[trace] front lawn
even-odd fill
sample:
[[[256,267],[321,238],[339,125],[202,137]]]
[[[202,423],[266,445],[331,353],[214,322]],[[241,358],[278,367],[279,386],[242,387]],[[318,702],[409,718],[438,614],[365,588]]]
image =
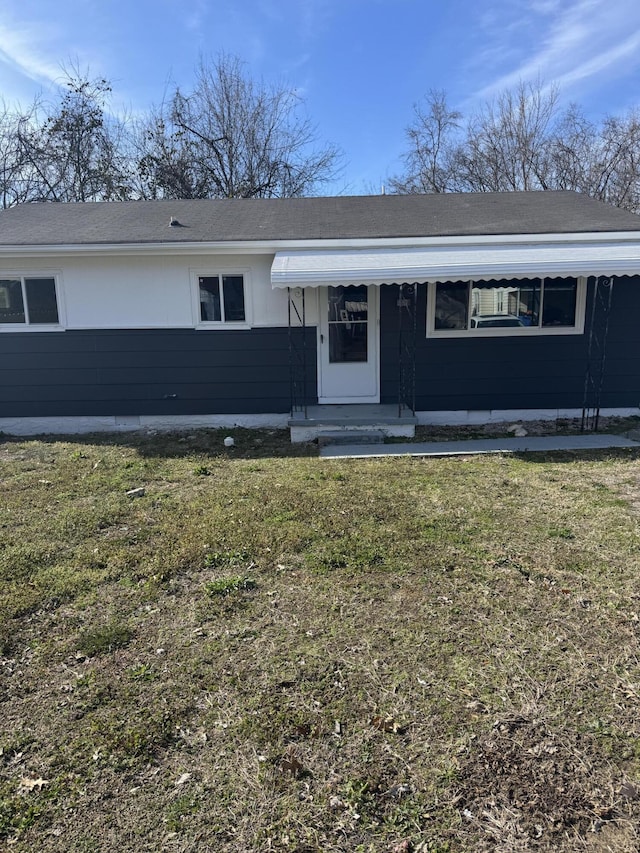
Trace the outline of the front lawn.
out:
[[[112,436],[0,442],[0,846],[21,853],[156,853],[267,853],[519,851],[636,851],[640,842],[640,451],[469,458],[321,460],[309,446],[291,446],[285,433],[236,430],[234,448],[223,447],[224,432],[204,431],[182,436]]]

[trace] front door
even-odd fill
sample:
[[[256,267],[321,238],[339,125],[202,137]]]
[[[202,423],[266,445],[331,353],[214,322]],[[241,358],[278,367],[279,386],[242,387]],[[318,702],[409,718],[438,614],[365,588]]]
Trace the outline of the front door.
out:
[[[378,288],[359,285],[351,286],[322,287],[320,291],[319,388],[319,403],[352,403],[379,402],[378,333]]]

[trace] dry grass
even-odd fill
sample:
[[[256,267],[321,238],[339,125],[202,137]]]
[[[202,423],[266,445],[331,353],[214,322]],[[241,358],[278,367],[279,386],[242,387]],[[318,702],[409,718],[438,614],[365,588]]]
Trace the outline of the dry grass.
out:
[[[236,431],[236,449],[224,450],[221,433],[0,443],[0,712],[0,842],[17,851],[119,851],[415,851],[635,851],[640,843],[640,665],[639,531],[640,455],[634,451],[515,458],[319,460],[310,448],[290,448],[285,435]]]

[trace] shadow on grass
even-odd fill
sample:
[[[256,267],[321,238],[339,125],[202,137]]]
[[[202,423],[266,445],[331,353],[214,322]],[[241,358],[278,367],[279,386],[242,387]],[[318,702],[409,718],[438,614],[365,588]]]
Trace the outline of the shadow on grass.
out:
[[[608,459],[612,461],[640,459],[640,445],[636,447],[617,447],[597,449],[552,451],[535,451],[515,452],[508,455],[529,463],[542,464],[557,463],[594,462]]]
[[[63,435],[59,434],[45,434],[29,436],[17,436],[0,434],[0,443],[25,444],[36,442],[43,444],[65,443],[75,445],[101,447],[124,447],[135,450],[142,457],[186,458],[195,455],[226,459],[257,459],[313,457],[317,456],[317,445],[313,443],[292,444],[287,429],[269,429],[223,428],[219,429],[202,429],[174,432],[146,432],[139,431],[90,433]],[[229,436],[234,439],[234,447],[226,448],[223,440]]]
[[[89,433],[64,435],[48,434],[29,436],[13,436],[0,433],[0,444],[27,444],[31,442],[50,444],[66,443],[71,445],[101,447],[121,447],[135,450],[143,458],[188,458],[194,456],[210,459],[239,460],[252,460],[276,458],[313,458],[318,456],[317,442],[291,444],[288,429],[251,429],[239,428],[201,429],[188,431],[158,432],[137,431]],[[606,459],[619,460],[640,458],[640,444],[636,447],[542,451],[534,450],[514,452],[509,455],[527,462],[539,463],[572,463],[578,460],[588,462]],[[226,448],[223,440],[229,436],[234,439],[234,447]],[[455,438],[449,438],[453,451],[457,442]],[[411,444],[406,438],[397,441]],[[457,440],[468,440],[469,436],[465,436]],[[439,440],[434,437],[424,442]],[[397,443],[392,440],[387,443]]]

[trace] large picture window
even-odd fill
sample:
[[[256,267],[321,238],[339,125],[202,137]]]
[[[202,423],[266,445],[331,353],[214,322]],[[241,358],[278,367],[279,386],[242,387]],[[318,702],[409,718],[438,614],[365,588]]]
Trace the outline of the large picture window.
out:
[[[218,275],[198,275],[198,286],[199,318],[200,323],[246,323],[244,284],[244,276],[240,274],[227,275],[222,274]]]
[[[32,326],[59,325],[59,318],[58,301],[55,277],[28,277],[16,276],[0,278],[0,326]]]
[[[535,279],[508,279],[477,281],[438,282],[430,286],[428,333],[437,336],[483,335],[554,334],[583,332],[584,325],[585,281],[574,277],[551,277]]]

